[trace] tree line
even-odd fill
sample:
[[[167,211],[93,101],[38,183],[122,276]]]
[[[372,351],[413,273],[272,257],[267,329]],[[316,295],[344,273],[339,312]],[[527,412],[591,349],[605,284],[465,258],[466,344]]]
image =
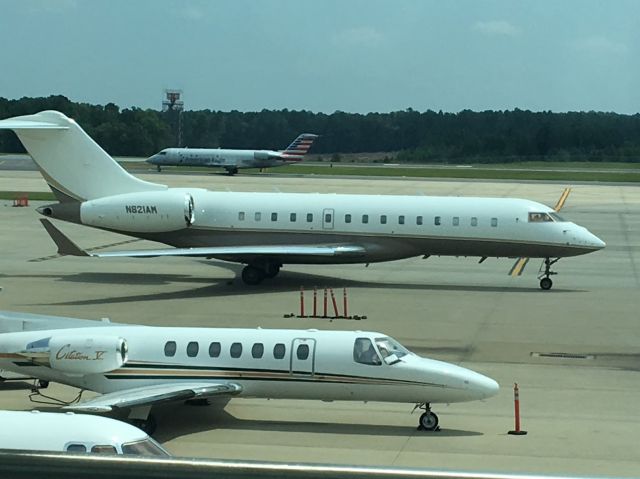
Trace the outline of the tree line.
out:
[[[628,115],[598,112],[575,112],[559,113],[522,110],[475,112],[467,109],[456,113],[406,110],[387,113],[354,114],[337,111],[330,114],[282,109],[253,112],[199,110],[183,112],[181,118],[182,146],[216,148],[283,149],[300,133],[307,132],[321,135],[310,152],[339,158],[336,153],[387,152],[399,162],[449,162],[453,163],[502,162],[532,160],[640,161],[640,114]],[[57,110],[75,119],[89,135],[109,153],[118,156],[149,156],[166,147],[177,146],[179,118],[175,112],[164,112],[136,107],[121,109],[116,104],[97,105],[73,102],[62,95],[43,98],[0,99],[0,119],[47,110]],[[0,152],[11,153],[25,152],[16,136],[9,132],[0,132]]]

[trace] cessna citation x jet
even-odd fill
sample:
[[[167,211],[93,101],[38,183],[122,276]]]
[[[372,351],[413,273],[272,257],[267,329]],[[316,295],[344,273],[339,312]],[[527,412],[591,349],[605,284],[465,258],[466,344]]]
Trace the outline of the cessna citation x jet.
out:
[[[156,421],[149,414],[152,406],[160,403],[194,399],[243,397],[414,403],[424,411],[419,420],[419,427],[428,430],[438,429],[438,417],[430,410],[430,404],[479,400],[496,395],[500,387],[494,380],[473,371],[452,364],[416,356],[392,338],[378,332],[263,329],[156,327],[118,324],[107,322],[8,312],[0,312],[0,368],[25,374],[43,381],[52,381],[101,393],[98,397],[67,405],[66,409],[89,412],[106,412],[127,407],[133,424],[151,434]]]
[[[0,129],[14,130],[37,165],[59,202],[37,209],[46,216],[171,245],[168,249],[90,253],[79,248],[46,219],[41,220],[62,254],[104,257],[135,257],[184,256],[213,258],[246,264],[241,277],[246,284],[255,284],[276,276],[284,264],[325,264],[381,262],[423,255],[478,256],[483,261],[488,257],[520,257],[511,274],[519,274],[529,258],[542,258],[544,267],[539,277],[541,289],[551,289],[551,266],[562,257],[579,255],[602,249],[606,244],[586,229],[563,219],[553,208],[524,199],[371,195],[217,192],[196,188],[170,188],[164,185],[143,181],[127,173],[71,119],[56,111],[45,111],[37,114],[0,120]]]
[[[222,167],[231,175],[237,174],[239,168],[266,168],[284,165],[301,161],[318,135],[308,134],[300,134],[284,151],[257,150],[213,149],[191,148],[166,148],[145,161],[156,166],[159,172],[162,166],[189,166],[212,167]]]

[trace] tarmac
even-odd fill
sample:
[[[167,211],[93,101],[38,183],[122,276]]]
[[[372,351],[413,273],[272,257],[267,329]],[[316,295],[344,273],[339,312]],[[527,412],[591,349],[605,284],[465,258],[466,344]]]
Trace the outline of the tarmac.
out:
[[[381,331],[392,336],[418,354],[455,363],[493,377],[502,385],[499,395],[486,401],[434,406],[443,430],[431,433],[416,430],[419,414],[408,404],[268,400],[235,398],[225,406],[168,405],[157,408],[158,428],[155,436],[175,455],[233,459],[397,466],[570,475],[640,476],[640,455],[636,436],[640,428],[637,406],[640,402],[640,294],[640,189],[632,185],[575,185],[562,213],[566,218],[588,228],[608,244],[604,250],[584,256],[564,259],[556,263],[553,290],[539,290],[537,276],[539,261],[533,259],[518,279],[506,275],[514,260],[490,258],[478,265],[478,258],[416,258],[372,265],[286,266],[277,278],[251,288],[235,278],[242,266],[222,262],[179,258],[127,259],[55,258],[55,247],[39,223],[34,202],[27,208],[13,208],[10,201],[0,201],[0,309],[86,318],[108,317],[118,322],[173,326],[353,329]],[[556,183],[465,182],[404,179],[370,180],[337,178],[150,174],[142,178],[175,186],[195,186],[218,190],[521,197],[554,205],[564,186]],[[367,315],[362,321],[284,318],[285,313],[297,313],[300,286],[310,291],[314,286],[348,290],[350,314]],[[0,171],[0,191],[47,191],[46,185],[36,171]],[[121,236],[58,221],[57,225],[83,248],[104,245],[128,239]],[[0,383],[0,409],[33,409],[26,383]],[[514,426],[513,384],[518,382],[520,390],[523,436],[507,435]],[[53,384],[45,393],[71,399],[78,391]],[[123,248],[145,247],[143,241]]]

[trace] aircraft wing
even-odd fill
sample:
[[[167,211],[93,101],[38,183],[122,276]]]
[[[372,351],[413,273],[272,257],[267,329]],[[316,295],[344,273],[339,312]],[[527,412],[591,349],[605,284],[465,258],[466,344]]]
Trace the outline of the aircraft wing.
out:
[[[191,382],[183,382],[181,383],[169,383],[133,388],[109,393],[75,404],[65,406],[64,409],[91,412],[108,412],[115,409],[148,406],[169,402],[208,398],[216,396],[229,396],[239,394],[243,388],[238,384],[233,383]]]
[[[59,249],[57,254],[64,255],[102,257],[134,257],[183,256],[229,258],[243,258],[261,256],[358,256],[366,252],[364,246],[349,244],[301,245],[266,245],[178,248],[171,248],[125,251],[115,251],[96,253],[87,251],[79,247],[58,229],[48,219],[39,219]]]

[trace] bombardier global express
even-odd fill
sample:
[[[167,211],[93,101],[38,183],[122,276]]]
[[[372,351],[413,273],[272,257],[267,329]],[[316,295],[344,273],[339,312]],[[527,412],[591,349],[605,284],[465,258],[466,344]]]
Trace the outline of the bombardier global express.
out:
[[[182,166],[219,167],[223,168],[231,175],[236,174],[240,168],[267,168],[285,165],[301,161],[309,150],[317,135],[307,133],[299,135],[284,151],[257,150],[217,149],[195,148],[167,148],[154,155],[145,161],[156,166],[159,172],[163,166]]]
[[[452,403],[484,399],[496,395],[500,387],[493,379],[459,366],[418,356],[387,335],[377,332],[268,329],[153,327],[0,311],[0,368],[48,381],[53,381],[101,393],[98,397],[67,405],[66,409],[88,412],[107,412],[119,409],[130,409],[129,417],[134,424],[152,434],[156,421],[149,413],[154,404],[194,399],[244,397],[281,399],[368,401],[411,403],[424,410],[418,422],[421,429],[434,430],[438,428],[438,416],[429,408],[432,403]]]
[[[381,262],[411,257],[436,255],[463,256],[520,258],[512,270],[520,272],[528,258],[542,258],[544,267],[539,277],[542,290],[551,288],[552,265],[561,258],[589,253],[603,248],[606,244],[586,229],[561,217],[556,209],[526,199],[417,196],[219,192],[196,188],[172,188],[138,179],[124,170],[71,119],[56,111],[46,111],[33,115],[0,120],[0,129],[13,129],[36,163],[59,202],[37,209],[45,216],[159,242],[174,247],[148,250],[89,253],[79,248],[46,219],[41,220],[62,254],[103,257],[136,257],[181,256],[213,258],[246,264],[242,272],[243,282],[254,285],[276,276],[284,264],[328,264]]]

